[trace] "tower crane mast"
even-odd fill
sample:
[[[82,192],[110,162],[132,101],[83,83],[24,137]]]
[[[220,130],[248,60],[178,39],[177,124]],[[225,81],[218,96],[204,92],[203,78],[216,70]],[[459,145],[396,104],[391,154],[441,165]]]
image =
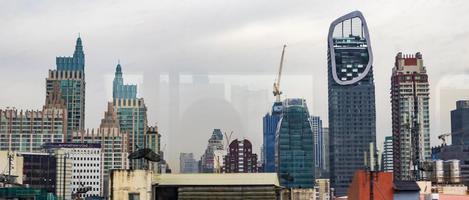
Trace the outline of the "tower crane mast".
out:
[[[273,85],[273,94],[276,98],[276,102],[280,102],[281,101],[280,97],[282,93],[280,89],[280,83],[281,79],[282,71],[283,66],[284,58],[285,49],[287,45],[285,44],[283,47],[281,56],[279,69],[277,78]]]

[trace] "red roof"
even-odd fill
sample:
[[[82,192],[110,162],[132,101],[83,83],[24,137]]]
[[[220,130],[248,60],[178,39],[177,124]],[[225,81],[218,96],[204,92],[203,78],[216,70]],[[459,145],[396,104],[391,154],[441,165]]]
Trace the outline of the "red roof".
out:
[[[405,58],[404,61],[404,65],[409,66],[407,65],[411,65],[413,66],[417,65],[417,58]]]

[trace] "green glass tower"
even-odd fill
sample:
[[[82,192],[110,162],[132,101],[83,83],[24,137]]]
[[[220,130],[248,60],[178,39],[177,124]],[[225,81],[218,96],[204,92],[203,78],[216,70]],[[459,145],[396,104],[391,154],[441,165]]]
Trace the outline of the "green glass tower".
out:
[[[49,93],[53,90],[53,86],[54,82],[58,81],[62,95],[62,99],[64,99],[67,110],[67,116],[68,120],[67,125],[67,131],[65,141],[70,142],[72,141],[72,135],[74,131],[79,131],[84,129],[85,119],[85,72],[84,74],[85,59],[81,37],[77,38],[74,54],[72,57],[56,57],[56,70],[49,70],[48,78],[46,80],[46,92]]]
[[[309,112],[304,99],[287,99],[282,103],[284,104],[283,111],[276,134],[275,142],[276,144],[275,158],[276,162],[276,170],[279,175],[281,185],[290,188],[313,188],[315,180],[314,157],[314,150],[313,135],[311,127]]]
[[[113,83],[113,104],[117,109],[117,114],[119,122],[120,132],[127,133],[129,134],[128,141],[129,139],[129,151],[133,152],[137,150],[137,148],[145,148],[145,135],[147,131],[148,127],[147,122],[147,108],[144,102],[143,98],[137,98],[136,92],[138,87],[135,85],[126,85],[123,80],[122,73],[122,68],[119,63],[116,68],[115,77]],[[141,159],[136,161],[131,161],[129,166],[133,169],[144,169],[144,163]]]

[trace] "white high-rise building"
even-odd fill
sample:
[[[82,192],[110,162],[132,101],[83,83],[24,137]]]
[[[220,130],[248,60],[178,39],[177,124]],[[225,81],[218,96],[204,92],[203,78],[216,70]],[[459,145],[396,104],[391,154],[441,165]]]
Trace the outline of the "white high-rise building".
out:
[[[102,171],[103,171],[101,163],[101,144],[97,143],[49,143],[44,145],[44,149],[55,152],[61,151],[64,156],[68,158],[71,162],[71,187],[72,197],[76,194],[79,189],[87,187],[91,187],[91,190],[83,194],[79,194],[79,197],[84,198],[92,196],[102,196],[101,183],[102,178],[103,174]]]
[[[426,174],[420,169],[425,161],[431,158],[430,139],[429,102],[429,87],[428,76],[426,72],[426,68],[423,64],[422,53],[417,53],[414,55],[405,55],[399,52],[395,58],[395,66],[392,71],[391,84],[392,120],[393,142],[393,172],[395,180],[422,180],[426,178]]]
[[[386,172],[392,172],[393,170],[393,143],[392,136],[386,136],[384,142],[383,147],[382,158],[382,162],[381,167],[382,165],[382,170]]]

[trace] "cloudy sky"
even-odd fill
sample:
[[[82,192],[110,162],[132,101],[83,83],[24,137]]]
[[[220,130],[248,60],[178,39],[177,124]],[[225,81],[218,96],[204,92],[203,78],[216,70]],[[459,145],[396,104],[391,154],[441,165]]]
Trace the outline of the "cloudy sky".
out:
[[[144,97],[148,107],[150,124],[158,123],[170,156],[170,163],[176,167],[179,151],[192,151],[198,156],[203,152],[212,128],[221,128],[227,131],[235,129],[235,137],[244,137],[252,140],[258,150],[262,139],[261,120],[274,97],[270,96],[271,87],[277,68],[282,44],[288,43],[282,88],[287,97],[306,97],[311,113],[322,117],[327,127],[327,66],[326,37],[330,22],[342,15],[355,10],[361,10],[368,23],[375,58],[374,67],[376,90],[378,143],[382,143],[383,137],[391,134],[391,124],[389,95],[391,70],[397,52],[411,53],[422,52],[431,82],[431,124],[432,146],[440,144],[436,138],[438,134],[449,131],[449,110],[453,109],[455,99],[469,98],[469,50],[469,2],[463,0],[445,1],[428,0],[410,1],[202,1],[195,0],[169,1],[14,1],[0,0],[0,107],[14,107],[22,109],[41,109],[45,98],[45,80],[48,69],[55,69],[55,56],[71,56],[76,37],[81,33],[86,57],[86,74],[87,88],[86,123],[87,129],[97,127],[111,95],[112,75],[119,58],[128,82],[139,84],[139,96]],[[196,74],[208,78],[213,87],[180,87],[179,92],[180,100],[177,121],[168,122],[170,100],[164,98],[174,89],[165,84],[166,76],[172,73],[186,75]],[[216,96],[221,94],[226,101],[208,102],[221,106],[203,107],[208,112],[227,117],[228,122],[217,120],[216,115],[208,115],[200,109],[188,110],[193,103],[185,101],[194,97]],[[240,108],[241,100],[234,101],[233,91],[238,87],[244,88],[239,96],[257,97],[262,104],[256,104],[256,98],[246,101],[248,109]],[[171,123],[184,128],[170,130]],[[203,121],[188,119],[202,115]],[[239,119],[248,114],[248,120]]]

